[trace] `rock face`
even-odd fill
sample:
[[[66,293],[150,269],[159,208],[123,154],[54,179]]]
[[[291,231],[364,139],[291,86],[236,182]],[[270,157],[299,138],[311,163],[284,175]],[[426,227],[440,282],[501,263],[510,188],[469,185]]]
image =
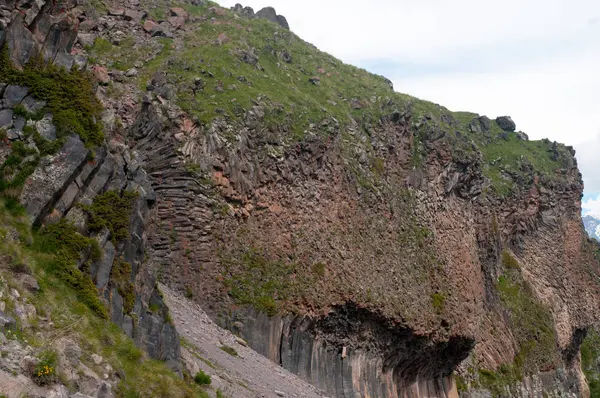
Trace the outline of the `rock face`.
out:
[[[164,360],[176,371],[181,371],[179,360],[180,352],[178,335],[168,320],[168,311],[156,286],[155,278],[144,265],[145,257],[146,225],[150,211],[155,204],[156,196],[146,173],[140,166],[138,160],[122,146],[105,144],[93,149],[87,148],[77,134],[66,137],[61,148],[55,154],[42,157],[35,169],[24,183],[19,198],[34,226],[54,221],[63,217],[74,223],[83,234],[97,236],[104,258],[90,267],[90,275],[109,310],[110,319],[121,327],[138,345],[146,350],[152,358]],[[77,37],[77,20],[74,16],[76,1],[60,6],[54,2],[11,2],[2,5],[3,9],[18,9],[13,18],[4,21],[9,56],[16,67],[25,65],[32,57],[40,55],[50,62],[69,68],[72,61],[71,49]],[[52,113],[48,113],[38,120],[31,120],[29,116],[17,116],[17,106],[33,113],[44,109],[45,103],[29,96],[27,87],[2,84],[0,75],[0,126],[5,129],[7,138],[14,144],[20,143],[34,149],[37,144],[24,131],[26,126],[34,127],[41,136],[51,142],[57,139]],[[109,190],[119,192],[136,192],[138,196],[134,203],[129,226],[132,235],[116,243],[108,230],[93,234],[87,228],[87,217],[78,205],[92,203],[96,197]],[[111,275],[112,263],[119,258],[131,265],[132,271],[126,283],[133,283],[132,308],[127,308],[122,292]],[[187,18],[183,9],[172,9],[173,14]],[[2,157],[6,143],[0,141]],[[103,77],[108,84],[109,77],[106,73]]]
[[[271,6],[257,12],[236,4],[236,21],[220,7],[209,5],[191,14],[175,7],[161,20],[144,19],[140,2],[110,2],[108,14],[92,19],[73,1],[58,10],[55,2],[17,2],[9,2],[1,34],[17,67],[37,54],[64,66],[98,37],[127,53],[119,66],[110,54],[91,67],[98,82],[97,93],[103,103],[107,143],[88,149],[77,136],[68,137],[55,155],[43,157],[18,194],[34,224],[45,224],[66,217],[81,233],[97,238],[104,258],[91,264],[89,273],[113,320],[153,357],[167,361],[177,370],[180,353],[178,337],[156,284],[157,279],[198,302],[216,321],[245,338],[250,347],[333,396],[418,397],[483,397],[505,393],[509,396],[586,396],[579,355],[582,336],[600,319],[600,270],[593,246],[585,237],[580,214],[583,183],[571,148],[547,141],[529,143],[524,133],[516,133],[524,153],[506,153],[503,146],[517,127],[508,116],[493,122],[485,116],[451,112],[438,106],[394,93],[391,81],[355,70],[345,70],[341,62],[305,46],[312,64],[303,66],[301,52],[290,53],[289,43],[304,46],[293,34],[271,24],[260,24],[273,32],[270,41],[254,48],[245,39],[254,20],[239,20],[240,16],[265,18],[288,29],[287,23]],[[38,145],[24,133],[33,123],[49,141],[58,139],[52,113],[33,122],[20,106],[35,109],[27,88],[0,83],[2,136],[0,158],[4,162],[13,147]],[[130,235],[117,241],[107,229],[91,232],[84,208],[107,191],[137,193],[129,220]],[[212,35],[204,44],[234,60],[218,72],[207,59],[178,57],[190,43],[186,35],[196,28]],[[272,73],[281,73],[275,98],[287,89],[293,104],[289,109],[261,93],[245,103],[240,99],[245,88],[272,87]],[[360,82],[361,89],[345,90],[341,83],[321,102],[313,93],[328,91],[343,71],[342,82]],[[120,261],[130,264],[132,270],[120,282],[112,276]],[[193,113],[199,97],[212,98],[200,116]],[[243,26],[242,43],[234,30],[221,31],[222,25]],[[186,73],[149,69],[148,65],[179,68]],[[134,284],[132,295],[120,283]]]

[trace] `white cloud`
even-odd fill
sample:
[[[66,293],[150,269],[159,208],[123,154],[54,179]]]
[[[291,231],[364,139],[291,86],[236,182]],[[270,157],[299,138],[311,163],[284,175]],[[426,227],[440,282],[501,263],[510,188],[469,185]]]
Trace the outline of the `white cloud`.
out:
[[[451,2],[444,0],[369,0],[247,0],[241,4],[252,6],[256,11],[268,4],[287,17],[293,31],[305,40],[349,63],[368,66],[372,72],[384,74],[394,82],[396,90],[439,103],[453,110],[467,110],[491,116],[508,114],[512,116],[518,127],[534,139],[547,138],[575,146],[578,152],[577,156],[586,186],[586,192],[600,192],[600,127],[600,72],[600,2],[593,0],[508,0],[502,1],[456,0]],[[238,1],[222,0],[222,6],[233,6]]]
[[[583,213],[586,214],[590,214],[595,216],[599,216],[600,214],[600,195],[598,195],[594,198],[590,198],[586,199],[582,202]]]

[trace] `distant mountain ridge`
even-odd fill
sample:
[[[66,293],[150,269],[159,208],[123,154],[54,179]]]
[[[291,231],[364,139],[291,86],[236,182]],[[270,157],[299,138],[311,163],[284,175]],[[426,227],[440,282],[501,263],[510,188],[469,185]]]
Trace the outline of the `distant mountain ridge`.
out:
[[[586,214],[582,218],[584,225],[586,231],[590,237],[600,241],[600,215],[594,214]]]

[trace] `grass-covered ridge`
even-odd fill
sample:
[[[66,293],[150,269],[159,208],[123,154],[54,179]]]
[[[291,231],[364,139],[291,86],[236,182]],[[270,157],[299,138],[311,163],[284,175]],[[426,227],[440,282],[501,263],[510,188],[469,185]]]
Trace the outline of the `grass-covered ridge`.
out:
[[[264,116],[260,115],[261,123],[278,142],[287,144],[303,139],[309,134],[330,135],[332,125],[339,124],[342,133],[350,126],[359,127],[368,137],[384,118],[398,110],[410,109],[417,142],[427,139],[433,129],[440,129],[451,143],[459,159],[463,159],[476,148],[483,153],[484,171],[497,194],[506,195],[513,190],[515,181],[527,184],[532,182],[532,174],[542,175],[553,179],[560,178],[560,171],[569,155],[564,146],[558,145],[555,150],[549,141],[520,141],[514,133],[505,133],[492,121],[490,130],[484,134],[472,132],[469,126],[476,114],[464,112],[452,112],[436,104],[392,91],[385,78],[344,63],[301,39],[292,32],[264,19],[248,19],[236,16],[229,10],[210,11],[216,4],[209,1],[204,7],[172,2],[170,6],[182,6],[192,15],[182,39],[155,38],[138,43],[131,37],[126,38],[118,45],[114,45],[104,38],[98,38],[94,46],[88,50],[93,60],[104,60],[110,68],[125,71],[142,61],[136,83],[144,92],[156,71],[164,71],[176,94],[176,102],[196,120],[207,125],[217,118],[226,119],[231,125],[243,124],[244,115],[256,105],[261,105]],[[169,14],[168,7],[153,5],[148,19],[160,20]],[[423,166],[422,147],[415,152],[415,166]],[[231,133],[227,138],[235,141],[235,134]]]

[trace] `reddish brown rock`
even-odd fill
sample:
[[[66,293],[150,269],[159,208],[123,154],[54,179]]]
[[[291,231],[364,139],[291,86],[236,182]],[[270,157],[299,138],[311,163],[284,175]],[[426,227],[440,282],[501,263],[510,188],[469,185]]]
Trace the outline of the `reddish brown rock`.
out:
[[[110,82],[110,78],[108,74],[107,68],[102,66],[96,65],[93,69],[94,75],[100,84],[105,85],[109,84]]]

